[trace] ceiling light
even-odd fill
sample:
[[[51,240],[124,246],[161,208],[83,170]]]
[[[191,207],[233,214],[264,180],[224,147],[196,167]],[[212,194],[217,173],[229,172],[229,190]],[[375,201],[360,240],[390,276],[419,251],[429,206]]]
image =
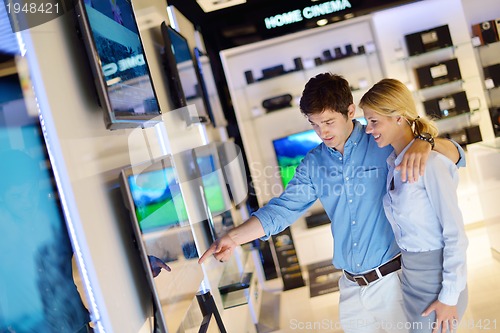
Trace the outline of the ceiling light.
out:
[[[326,19],[321,19],[319,20],[315,23],[319,26],[323,26],[327,24],[328,22],[328,20]]]
[[[198,5],[199,5],[205,13],[218,10],[229,7],[246,3],[246,0],[197,0]]]

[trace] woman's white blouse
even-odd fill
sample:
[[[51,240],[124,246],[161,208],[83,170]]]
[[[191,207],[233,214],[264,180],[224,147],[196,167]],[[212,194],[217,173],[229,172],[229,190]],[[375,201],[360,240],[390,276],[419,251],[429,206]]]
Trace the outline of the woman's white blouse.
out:
[[[404,155],[413,142],[413,140],[402,152],[398,157],[393,152],[387,159],[389,170],[387,181],[387,192],[384,198],[384,210],[394,232],[396,240],[401,249],[411,252],[423,252],[432,250],[443,249],[443,286],[438,298],[441,302],[450,305],[456,305],[460,293],[466,286],[466,252],[468,241],[465,231],[462,215],[458,205],[457,188],[459,180],[457,166],[450,160],[441,154],[431,151],[424,173],[415,183],[401,182],[400,171],[395,171],[395,167],[400,164]]]

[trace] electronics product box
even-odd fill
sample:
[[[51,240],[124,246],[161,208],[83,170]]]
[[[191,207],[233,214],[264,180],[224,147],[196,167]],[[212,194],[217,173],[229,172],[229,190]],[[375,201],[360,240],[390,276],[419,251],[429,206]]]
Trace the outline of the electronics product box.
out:
[[[471,126],[463,128],[459,130],[441,135],[442,136],[453,140],[462,146],[482,141],[482,137],[479,126],[475,125],[476,126]]]
[[[416,68],[416,72],[419,85],[420,88],[425,88],[442,84],[458,80],[462,78],[457,58],[454,58],[437,64],[428,65]]]
[[[500,137],[500,107],[493,107],[488,111],[490,111],[490,115],[494,131],[496,137]]]
[[[445,25],[410,34],[404,36],[409,56],[413,56],[428,52],[436,49],[445,48],[453,45],[450,32],[448,25]]]
[[[488,66],[483,68],[485,81],[487,88],[499,87],[500,85],[500,63],[494,65]]]
[[[495,20],[490,20],[479,23],[472,26],[472,30],[473,36],[479,37],[480,41],[481,41],[481,45],[484,45],[496,42],[500,40],[499,36],[500,32],[498,29],[500,24],[500,18]]]
[[[465,91],[460,91],[462,92],[455,93],[451,95],[429,100],[423,102],[426,113],[431,117],[439,118],[443,118],[453,116],[464,113],[470,112],[470,109],[467,97]]]

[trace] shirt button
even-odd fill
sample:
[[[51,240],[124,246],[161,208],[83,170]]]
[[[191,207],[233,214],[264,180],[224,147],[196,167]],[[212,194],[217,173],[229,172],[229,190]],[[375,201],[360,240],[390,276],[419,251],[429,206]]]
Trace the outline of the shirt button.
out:
[[[339,157],[339,160],[342,160],[342,157]]]
[[[352,224],[355,225],[356,223],[356,221],[352,221]]]
[[[349,177],[345,177],[345,180],[348,181],[349,179]]]
[[[357,243],[355,243],[352,245],[356,247],[357,245]]]
[[[356,266],[359,267],[360,267],[360,266],[359,262]]]
[[[351,199],[347,202],[352,203],[352,199]]]

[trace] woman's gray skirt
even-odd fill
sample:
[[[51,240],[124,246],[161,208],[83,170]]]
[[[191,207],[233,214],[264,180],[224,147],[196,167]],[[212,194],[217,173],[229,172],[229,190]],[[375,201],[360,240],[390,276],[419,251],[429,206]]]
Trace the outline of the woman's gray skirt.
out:
[[[436,318],[435,310],[425,318],[420,315],[437,299],[442,287],[443,261],[443,249],[425,252],[409,252],[402,250],[402,271],[401,275],[404,305],[408,320],[411,326],[410,332],[432,332]],[[468,303],[467,286],[461,293],[457,305],[457,309],[460,320],[462,318]]]

